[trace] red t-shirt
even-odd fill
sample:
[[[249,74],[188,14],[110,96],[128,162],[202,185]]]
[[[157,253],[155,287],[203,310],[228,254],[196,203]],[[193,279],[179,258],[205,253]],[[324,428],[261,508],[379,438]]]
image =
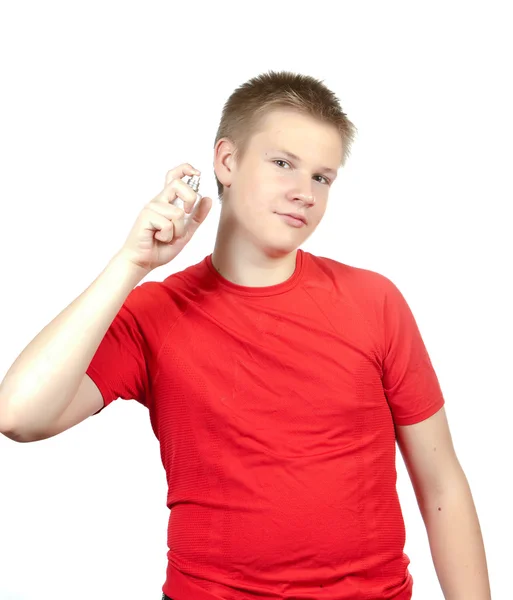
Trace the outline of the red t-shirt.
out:
[[[148,408],[152,428],[159,441],[169,488],[168,567],[163,591],[174,600],[328,600],[411,599],[412,577],[408,570],[409,558],[404,554],[405,528],[396,488],[396,442],[394,425],[414,424],[431,416],[445,404],[440,386],[412,313],[398,288],[383,275],[297,250],[295,273],[285,282],[267,287],[242,287],[223,278],[212,265],[210,256],[161,282],[144,282],[132,290],[101,343],[87,372],[101,390],[106,405],[118,398],[135,399]]]

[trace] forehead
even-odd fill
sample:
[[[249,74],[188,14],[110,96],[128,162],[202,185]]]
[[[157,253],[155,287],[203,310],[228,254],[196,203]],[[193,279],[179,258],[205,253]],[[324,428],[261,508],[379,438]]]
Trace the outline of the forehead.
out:
[[[265,115],[255,136],[255,141],[259,148],[270,150],[282,150],[287,152],[290,158],[323,160],[323,164],[329,165],[334,169],[339,168],[342,160],[342,142],[341,137],[335,126],[327,123],[323,123],[313,117],[290,110],[275,110]]]

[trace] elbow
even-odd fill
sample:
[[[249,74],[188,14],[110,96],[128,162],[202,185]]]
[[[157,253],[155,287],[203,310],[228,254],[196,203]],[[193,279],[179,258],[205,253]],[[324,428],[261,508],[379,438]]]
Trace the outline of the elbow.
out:
[[[31,435],[16,423],[14,417],[7,412],[7,402],[0,398],[0,434],[16,442],[25,443],[36,441],[37,438]]]
[[[21,428],[16,427],[13,423],[6,422],[0,417],[0,433],[6,437],[16,442],[22,443],[26,443],[31,442],[37,439],[29,435],[28,432],[24,432]]]
[[[3,431],[0,431],[3,435],[16,442],[22,443],[26,443],[36,441],[36,439],[25,436],[14,430],[10,430],[6,431],[2,430]]]
[[[2,422],[0,422],[0,433],[13,441],[20,443],[27,443],[37,441],[45,438],[47,436],[39,435],[40,436],[35,435],[31,432],[26,431],[21,428],[13,426],[7,426]]]

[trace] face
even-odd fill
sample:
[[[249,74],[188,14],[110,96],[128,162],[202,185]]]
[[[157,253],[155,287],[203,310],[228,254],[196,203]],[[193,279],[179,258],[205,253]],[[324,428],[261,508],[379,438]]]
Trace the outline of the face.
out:
[[[221,221],[230,225],[224,228],[229,234],[252,243],[271,256],[277,256],[293,252],[313,233],[325,213],[330,188],[337,175],[344,154],[340,135],[335,127],[296,112],[284,110],[276,110],[266,115],[258,132],[252,136],[242,161],[235,161],[233,144],[227,139],[218,140],[215,150],[215,168],[217,177],[226,188],[222,206]],[[301,224],[284,216],[293,213],[306,218],[306,224]]]

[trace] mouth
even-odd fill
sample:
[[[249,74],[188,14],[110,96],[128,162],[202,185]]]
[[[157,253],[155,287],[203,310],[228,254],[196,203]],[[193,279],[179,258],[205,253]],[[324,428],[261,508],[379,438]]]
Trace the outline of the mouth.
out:
[[[298,226],[300,227],[304,225],[307,225],[307,221],[306,217],[300,214],[296,213],[288,213],[284,214],[280,213],[276,213],[280,216],[283,217],[291,224],[297,227]]]

